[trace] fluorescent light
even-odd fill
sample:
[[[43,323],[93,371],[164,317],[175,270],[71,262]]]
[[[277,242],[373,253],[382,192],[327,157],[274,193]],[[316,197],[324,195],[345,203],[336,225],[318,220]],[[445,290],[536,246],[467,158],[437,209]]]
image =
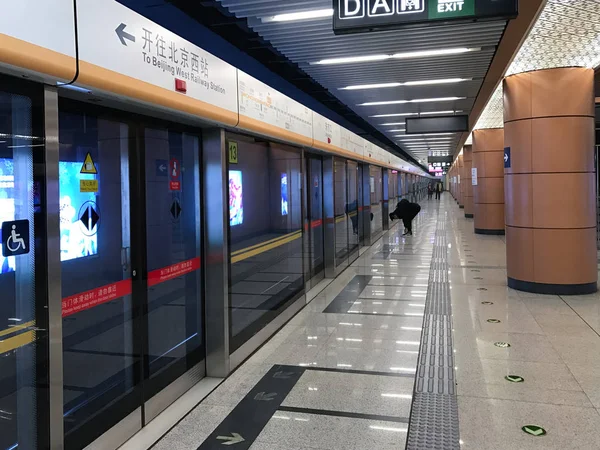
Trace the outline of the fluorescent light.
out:
[[[463,110],[457,110],[451,111],[453,110],[449,110],[447,111],[428,112],[421,112],[420,115],[436,115],[441,114],[439,115],[445,114],[463,113]]]
[[[359,62],[381,61],[391,59],[408,59],[449,55],[460,54],[475,51],[480,51],[482,48],[467,48],[463,47],[461,48],[440,49],[432,50],[418,51],[397,53],[392,55],[388,54],[368,55],[352,57],[345,57],[326,59],[309,63],[312,65],[320,65],[341,64]]]
[[[451,78],[447,79],[414,81],[404,82],[381,83],[379,84],[350,85],[345,87],[339,88],[337,90],[363,90],[383,88],[388,88],[406,86],[419,86],[432,85],[449,84],[458,83],[466,81],[471,81],[473,78]]]
[[[404,129],[393,129],[389,130],[384,130],[387,132],[401,132],[406,130]]]
[[[363,90],[370,89],[385,88],[398,87],[403,85],[403,83],[399,83],[395,82],[396,83],[387,83],[373,84],[357,85],[347,86],[342,88],[338,88],[338,90]]]
[[[466,81],[470,81],[473,79],[457,78],[450,78],[452,79],[432,80],[416,81],[403,83],[403,85],[408,86],[421,86],[430,85],[449,84],[453,84],[462,82]]]
[[[264,22],[282,22],[302,20],[329,17],[333,16],[333,9],[318,9],[320,10],[315,10],[296,12],[276,15],[271,17],[260,19]]]
[[[452,136],[458,133],[450,132],[446,132],[448,133],[433,133],[409,134],[405,134],[405,136],[410,137],[432,136]]]
[[[395,59],[407,59],[424,57],[439,56],[448,55],[461,54],[469,52],[482,50],[479,48],[468,48],[464,47],[462,48],[458,48],[442,49],[419,51],[397,53],[391,56]]]
[[[397,123],[392,122],[390,123],[384,123],[380,125],[383,126],[392,126],[405,125],[405,122],[395,122]]]
[[[419,115],[419,113],[397,113],[393,114],[388,114],[374,115],[368,116],[373,118],[390,117],[403,117],[410,116]]]
[[[351,57],[342,57],[338,58],[326,59],[310,64],[312,65],[320,65],[343,64],[352,63],[369,62],[382,61],[393,58],[391,55],[380,54],[378,55],[370,55]]]
[[[368,102],[359,104],[356,106],[372,106],[391,105],[398,104],[417,103],[440,102],[452,101],[463,100],[467,97],[440,97],[438,98],[417,99],[409,100],[394,100],[390,101]]]
[[[427,115],[440,115],[449,114],[462,113],[464,110],[447,110],[445,111],[439,111],[423,112],[417,113],[419,112],[407,113],[400,113],[386,114],[374,115],[368,116],[373,118],[396,117],[418,116]]]

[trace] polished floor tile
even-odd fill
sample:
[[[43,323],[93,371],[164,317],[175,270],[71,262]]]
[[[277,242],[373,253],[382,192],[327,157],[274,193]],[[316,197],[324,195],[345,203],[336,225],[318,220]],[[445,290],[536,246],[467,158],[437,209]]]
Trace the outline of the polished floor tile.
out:
[[[305,372],[284,401],[283,406],[298,407],[312,409],[400,417],[409,417],[414,384],[413,378],[370,375],[309,370]]]
[[[290,450],[305,447],[313,449],[334,450],[364,450],[368,449],[387,450],[396,450],[404,447],[408,428],[408,424],[351,418],[287,412],[278,412],[268,423],[257,439],[257,443],[265,443],[276,444]]]
[[[591,408],[585,408],[493,399],[485,399],[459,396],[459,416],[461,431],[462,450],[506,450],[510,449],[529,450],[590,450],[600,448],[600,416],[597,411]],[[536,425],[542,427],[547,431],[547,435],[542,437],[534,437],[523,432],[521,428],[527,425]]]
[[[429,282],[448,276],[452,306],[452,336],[462,450],[587,450],[600,448],[600,295],[565,297],[523,293],[507,287],[505,237],[474,235],[472,220],[464,219],[464,211],[448,198],[440,203],[427,203],[415,221],[415,237],[401,237],[402,225],[396,225],[371,247],[360,250],[360,256],[335,279],[322,280],[310,293],[307,305],[155,446],[159,449],[197,449],[230,412],[239,405],[276,364],[302,367],[304,371],[277,411],[259,425],[264,427],[255,441],[243,444],[252,450],[378,450],[405,448]],[[433,249],[441,231],[448,244],[448,274],[432,269]],[[522,425],[542,425],[549,433],[537,439],[522,432]],[[353,280],[361,277],[368,281],[351,293]],[[512,383],[504,377],[511,375],[523,377],[524,383]],[[436,225],[436,218],[446,221],[441,228]],[[495,343],[510,343],[510,347],[502,348]],[[341,308],[329,308],[337,300]]]
[[[200,445],[213,431],[217,426],[231,411],[233,407],[202,404],[194,409],[176,426],[151,448],[154,450],[197,450]]]

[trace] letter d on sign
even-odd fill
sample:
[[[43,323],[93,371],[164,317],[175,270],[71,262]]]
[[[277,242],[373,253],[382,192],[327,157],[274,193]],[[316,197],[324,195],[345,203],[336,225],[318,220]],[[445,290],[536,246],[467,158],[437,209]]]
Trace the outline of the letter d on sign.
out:
[[[340,9],[340,19],[346,19],[361,18],[365,16],[364,9],[363,0],[338,0],[344,5]]]

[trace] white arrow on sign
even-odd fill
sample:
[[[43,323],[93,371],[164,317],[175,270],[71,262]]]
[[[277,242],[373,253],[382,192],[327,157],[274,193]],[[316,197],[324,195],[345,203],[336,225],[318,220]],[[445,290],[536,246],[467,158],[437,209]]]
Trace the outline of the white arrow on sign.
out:
[[[245,439],[238,433],[232,433],[232,436],[219,436],[218,435],[217,440],[227,441],[222,443],[222,445],[233,445],[245,441]]]
[[[508,162],[508,154],[505,153],[504,156],[504,161],[507,162]]]

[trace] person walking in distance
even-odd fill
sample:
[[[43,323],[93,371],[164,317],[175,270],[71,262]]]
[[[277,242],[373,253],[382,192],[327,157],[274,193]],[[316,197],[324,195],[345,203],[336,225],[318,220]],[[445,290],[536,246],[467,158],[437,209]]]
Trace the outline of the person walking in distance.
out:
[[[442,184],[441,183],[437,183],[435,190],[436,195],[436,199],[439,200],[441,199],[442,188]]]
[[[389,214],[390,220],[402,219],[405,229],[404,236],[408,235],[412,236],[412,223],[413,219],[417,216],[421,209],[420,205],[416,203],[412,203],[405,199],[403,199],[398,203],[396,208],[393,212]]]
[[[432,183],[429,183],[428,186],[428,200],[431,200],[433,196],[434,191],[434,187]]]

